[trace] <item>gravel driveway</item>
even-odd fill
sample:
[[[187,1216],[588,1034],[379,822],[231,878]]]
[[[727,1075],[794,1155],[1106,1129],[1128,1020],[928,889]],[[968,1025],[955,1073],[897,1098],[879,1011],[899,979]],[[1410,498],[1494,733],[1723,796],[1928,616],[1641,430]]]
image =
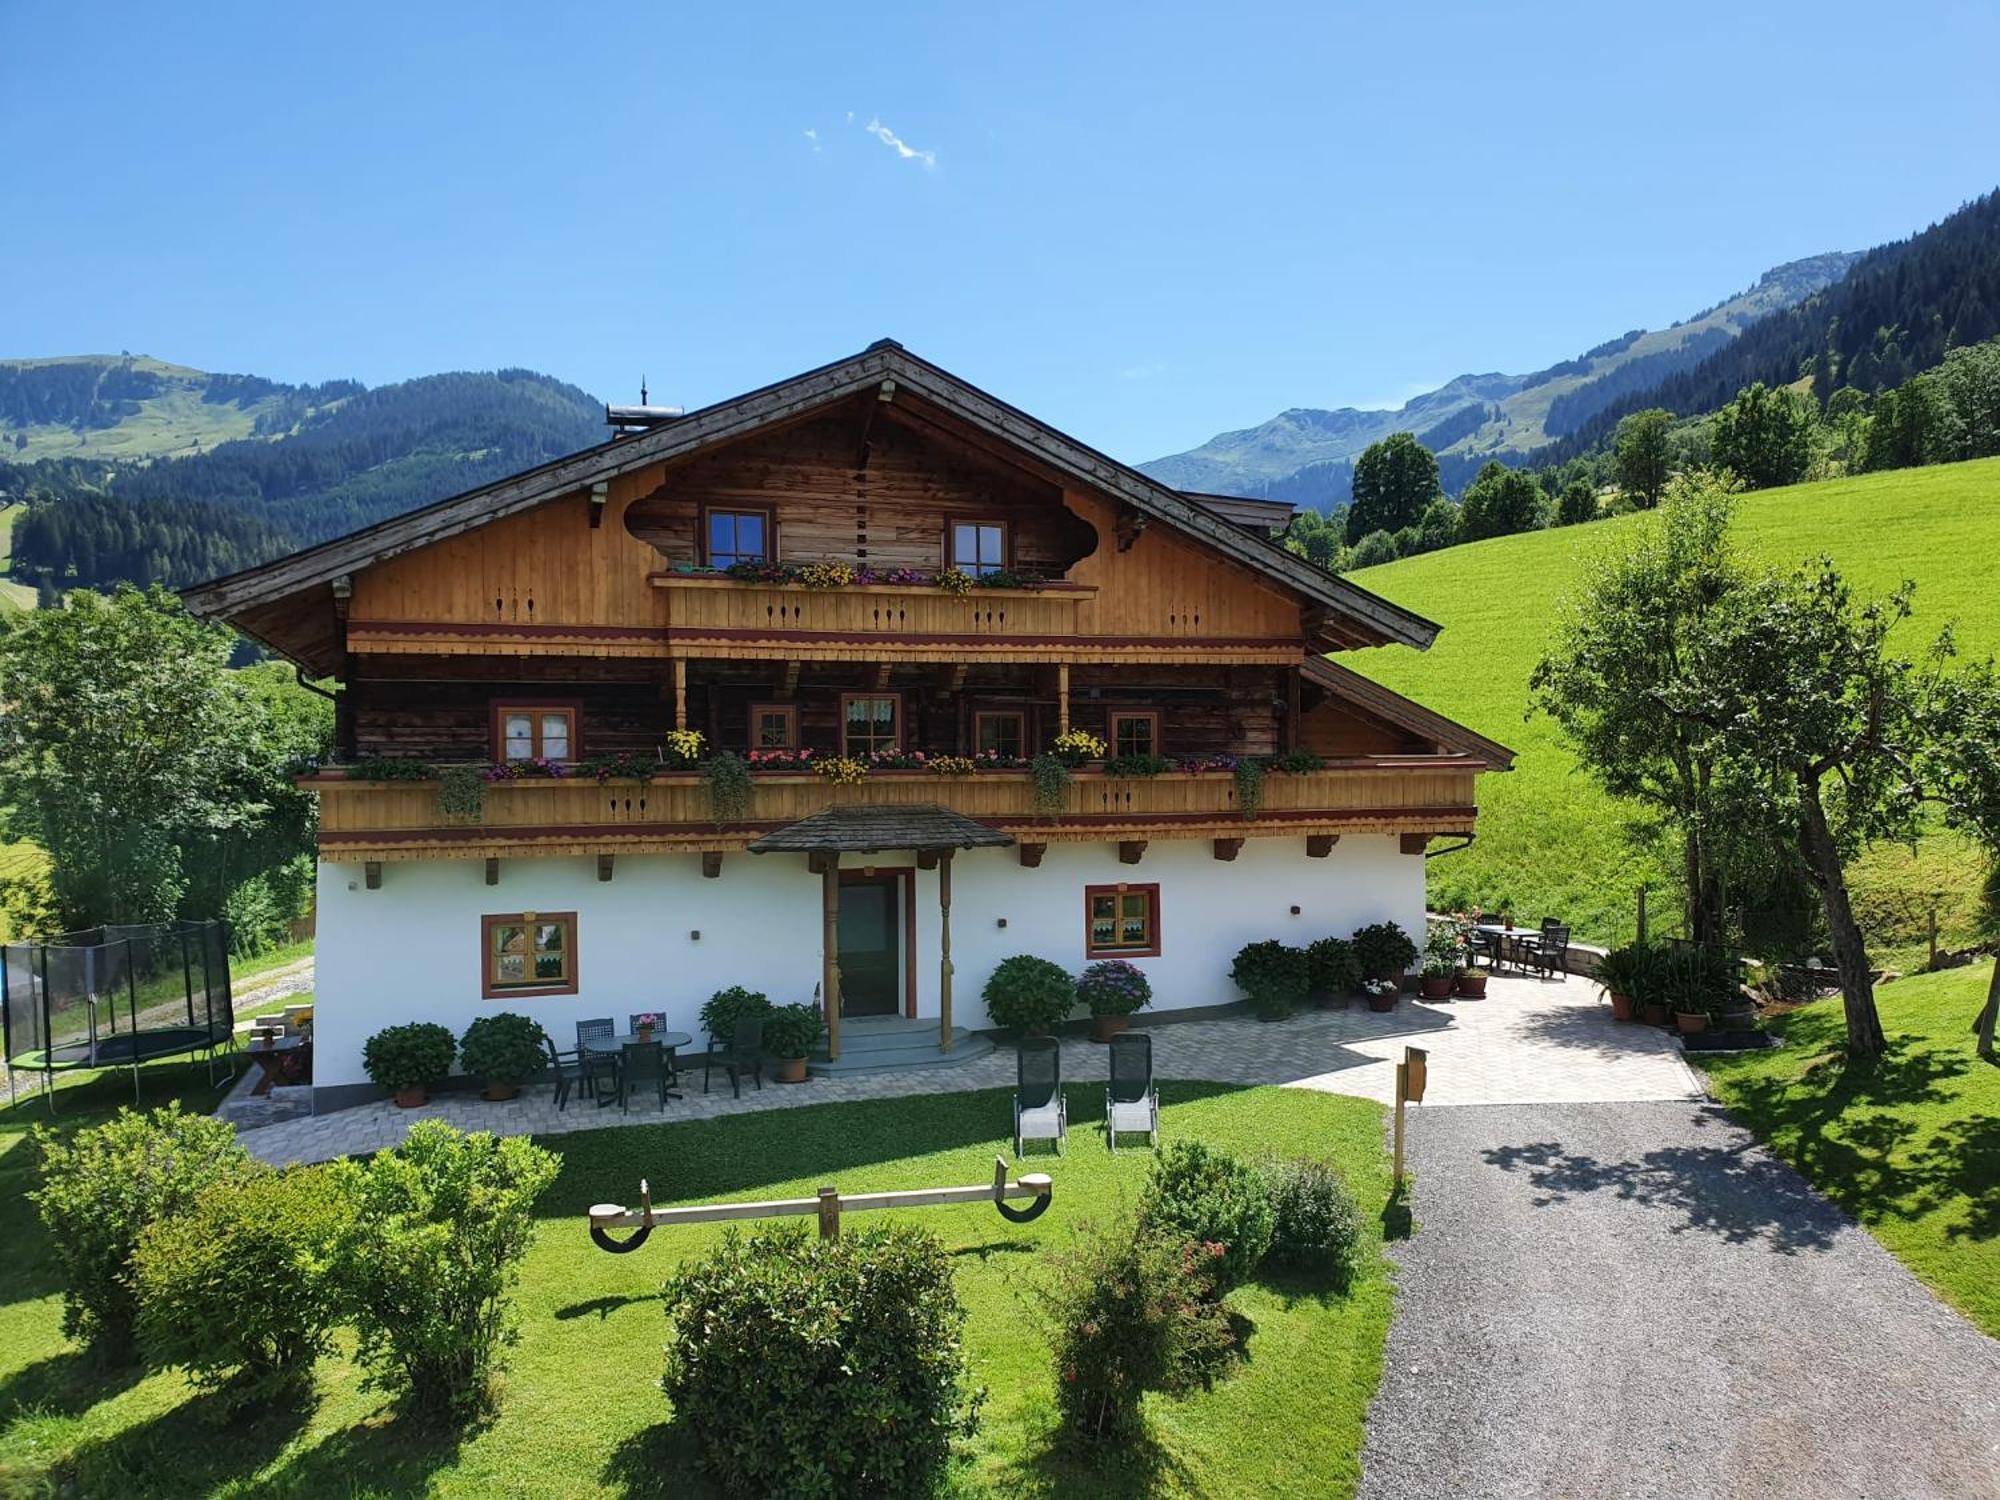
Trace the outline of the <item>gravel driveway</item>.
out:
[[[1872,1239],[1715,1107],[1684,1103],[1413,1109],[1409,1137],[1418,1233],[1395,1249],[1400,1295],[1382,1387],[1371,1410],[1360,1494],[1370,1500],[1446,1497],[1758,1497],[1987,1500],[2000,1496],[2000,1345],[1943,1305]]]

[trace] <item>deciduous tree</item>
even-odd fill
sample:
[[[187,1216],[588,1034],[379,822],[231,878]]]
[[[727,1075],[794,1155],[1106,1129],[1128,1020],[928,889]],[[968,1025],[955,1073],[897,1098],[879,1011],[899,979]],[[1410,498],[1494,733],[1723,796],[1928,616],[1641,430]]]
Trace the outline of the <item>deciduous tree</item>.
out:
[[[1473,541],[1531,530],[1540,525],[1544,497],[1540,487],[1528,472],[1511,469],[1496,460],[1487,463],[1467,488],[1460,505],[1460,539]]]
[[[1713,426],[1713,455],[1716,463],[1734,472],[1748,489],[1757,489],[1801,482],[1810,468],[1817,425],[1817,407],[1810,397],[1783,387],[1772,390],[1759,381],[1739,392],[1736,398],[1717,413]]]
[[[1354,545],[1370,533],[1379,530],[1392,533],[1417,522],[1426,507],[1440,494],[1438,461],[1410,432],[1396,433],[1369,446],[1356,462],[1352,482],[1353,500],[1347,516],[1347,541]]]
[[[1614,470],[1620,490],[1639,508],[1651,509],[1657,506],[1665,489],[1670,470],[1670,433],[1673,415],[1660,407],[1631,413],[1619,422],[1613,442]]]

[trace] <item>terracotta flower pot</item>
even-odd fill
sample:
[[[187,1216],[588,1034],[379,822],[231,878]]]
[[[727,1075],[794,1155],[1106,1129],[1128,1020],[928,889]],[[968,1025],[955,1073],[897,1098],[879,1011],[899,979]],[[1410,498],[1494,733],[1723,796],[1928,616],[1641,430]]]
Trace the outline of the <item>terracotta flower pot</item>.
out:
[[[1457,975],[1455,981],[1455,992],[1464,998],[1485,998],[1489,975],[1471,971],[1464,971]]]
[[[1670,1024],[1672,1013],[1669,1006],[1663,1003],[1646,1003],[1640,1007],[1640,1017],[1644,1024],[1663,1027]]]
[[[1128,1029],[1130,1022],[1129,1014],[1103,1014],[1093,1016],[1093,1038],[1100,1042],[1107,1042]]]
[[[1425,975],[1420,980],[1420,993],[1423,998],[1430,1000],[1441,1000],[1450,998],[1453,992],[1454,980],[1449,976],[1436,977]]]
[[[1674,1019],[1676,1026],[1682,1035],[1692,1035],[1708,1030],[1709,1020],[1707,1013],[1689,1013],[1675,1012]]]
[[[807,1058],[801,1057],[779,1060],[777,1066],[776,1081],[780,1083],[800,1084],[806,1081]]]
[[[1631,1022],[1634,1018],[1634,1004],[1629,996],[1617,991],[1606,991],[1613,1019],[1622,1022]]]
[[[643,1026],[637,1029],[636,1035],[639,1042],[643,1044],[652,1042],[655,1028]]]
[[[492,1102],[503,1102],[517,1097],[519,1093],[519,1086],[511,1083],[490,1083],[482,1090],[482,1098]]]
[[[1380,995],[1372,994],[1368,996],[1369,1007],[1372,1011],[1386,1013],[1394,1010],[1397,999],[1395,992]]]
[[[427,1092],[424,1085],[418,1084],[396,1090],[393,1094],[393,1101],[399,1108],[409,1109],[419,1107],[427,1103]]]

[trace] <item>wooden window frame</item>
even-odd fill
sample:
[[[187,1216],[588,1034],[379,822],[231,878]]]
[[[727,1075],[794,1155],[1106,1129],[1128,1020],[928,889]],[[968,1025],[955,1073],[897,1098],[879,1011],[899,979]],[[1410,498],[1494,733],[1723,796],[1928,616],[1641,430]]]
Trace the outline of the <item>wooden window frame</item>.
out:
[[[1028,754],[1030,743],[1028,729],[1028,715],[1024,709],[979,709],[973,711],[971,754],[981,754],[984,748],[981,742],[981,722],[988,719],[1012,719],[1017,721],[1019,726],[1019,749],[1016,754],[1024,759]]]
[[[703,565],[713,567],[730,565],[714,563],[711,547],[710,517],[720,514],[736,516],[754,515],[762,518],[765,524],[766,544],[764,563],[775,564],[778,560],[778,530],[776,512],[772,507],[753,505],[702,505],[698,519],[699,532],[697,540]]]
[[[1159,957],[1161,952],[1160,888],[1157,883],[1093,884],[1085,887],[1085,956],[1090,959]],[[1106,896],[1121,898],[1136,893],[1145,895],[1148,900],[1148,942],[1142,946],[1096,944],[1092,936],[1092,906],[1097,898]]]
[[[521,997],[575,995],[578,991],[578,921],[576,911],[559,912],[522,912],[482,915],[480,931],[481,996],[486,999],[503,999]],[[567,926],[567,976],[561,983],[528,982],[520,984],[499,984],[494,977],[493,931],[500,926],[530,926],[545,923],[561,923]]]
[[[993,516],[954,516],[947,518],[944,545],[945,564],[947,568],[967,572],[969,576],[980,576],[974,569],[983,566],[975,560],[972,568],[965,568],[959,561],[955,553],[956,528],[961,525],[997,528],[1001,535],[1001,561],[993,566],[998,571],[1011,570],[1013,563],[1013,538],[1011,521],[1003,517]]]
[[[1113,708],[1107,711],[1106,724],[1106,736],[1107,756],[1115,758],[1121,754],[1118,744],[1118,724],[1121,719],[1148,719],[1151,724],[1152,749],[1146,753],[1158,756],[1163,754],[1163,731],[1162,716],[1160,710],[1140,708],[1134,709]]]
[[[798,706],[794,703],[756,702],[749,705],[747,748],[752,751],[768,749],[781,749],[796,750],[800,748]],[[759,737],[760,718],[773,715],[783,716],[787,725],[785,745],[780,746],[766,746]]]
[[[498,764],[507,762],[505,719],[510,715],[528,714],[536,718],[531,732],[538,757],[541,740],[540,715],[562,713],[568,716],[570,723],[570,750],[563,763],[572,763],[583,759],[582,736],[583,703],[578,699],[536,699],[532,700],[494,700],[490,705],[491,759]]]
[[[865,691],[843,692],[839,700],[838,737],[841,756],[855,754],[849,749],[847,707],[854,700],[867,700],[894,699],[896,704],[895,716],[896,730],[894,744],[887,746],[876,746],[863,754],[885,749],[899,753],[905,746],[908,728],[906,695],[900,690],[885,690],[880,692]]]

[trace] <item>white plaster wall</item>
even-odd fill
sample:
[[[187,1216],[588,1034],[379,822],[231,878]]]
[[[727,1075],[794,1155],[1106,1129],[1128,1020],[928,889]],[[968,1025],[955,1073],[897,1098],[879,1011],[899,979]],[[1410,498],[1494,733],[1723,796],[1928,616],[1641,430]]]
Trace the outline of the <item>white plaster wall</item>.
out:
[[[488,887],[479,860],[386,863],[380,889],[368,891],[359,865],[320,865],[314,1083],[323,1087],[366,1082],[360,1055],[364,1039],[384,1026],[415,1019],[440,1021],[458,1034],[478,1015],[503,1008],[531,1015],[567,1045],[577,1018],[655,1010],[675,1029],[698,1033],[698,1007],[716,989],[741,983],[783,1002],[811,1000],[821,971],[820,881],[800,857],[729,855],[717,880],[703,879],[698,856],[618,857],[612,882],[599,882],[593,858],[503,860],[498,885]],[[1379,920],[1396,921],[1420,941],[1424,914],[1424,861],[1401,853],[1394,836],[1348,835],[1323,860],[1306,857],[1303,838],[1247,838],[1235,862],[1215,861],[1208,840],[1151,843],[1138,866],[1120,864],[1113,844],[1050,844],[1039,868],[1023,869],[1013,848],[957,854],[953,882],[954,1020],[975,1030],[989,1024],[979,993],[996,964],[1015,953],[1035,953],[1074,971],[1085,964],[1084,887],[1095,884],[1157,883],[1161,889],[1162,953],[1137,962],[1153,982],[1155,1010],[1212,1005],[1241,999],[1226,974],[1241,945],[1270,937],[1299,945]],[[528,910],[578,912],[577,995],[486,1000],[481,997],[480,916]],[[939,914],[936,872],[916,872],[918,1014],[937,1015]],[[912,864],[907,855],[848,861],[887,870]]]

